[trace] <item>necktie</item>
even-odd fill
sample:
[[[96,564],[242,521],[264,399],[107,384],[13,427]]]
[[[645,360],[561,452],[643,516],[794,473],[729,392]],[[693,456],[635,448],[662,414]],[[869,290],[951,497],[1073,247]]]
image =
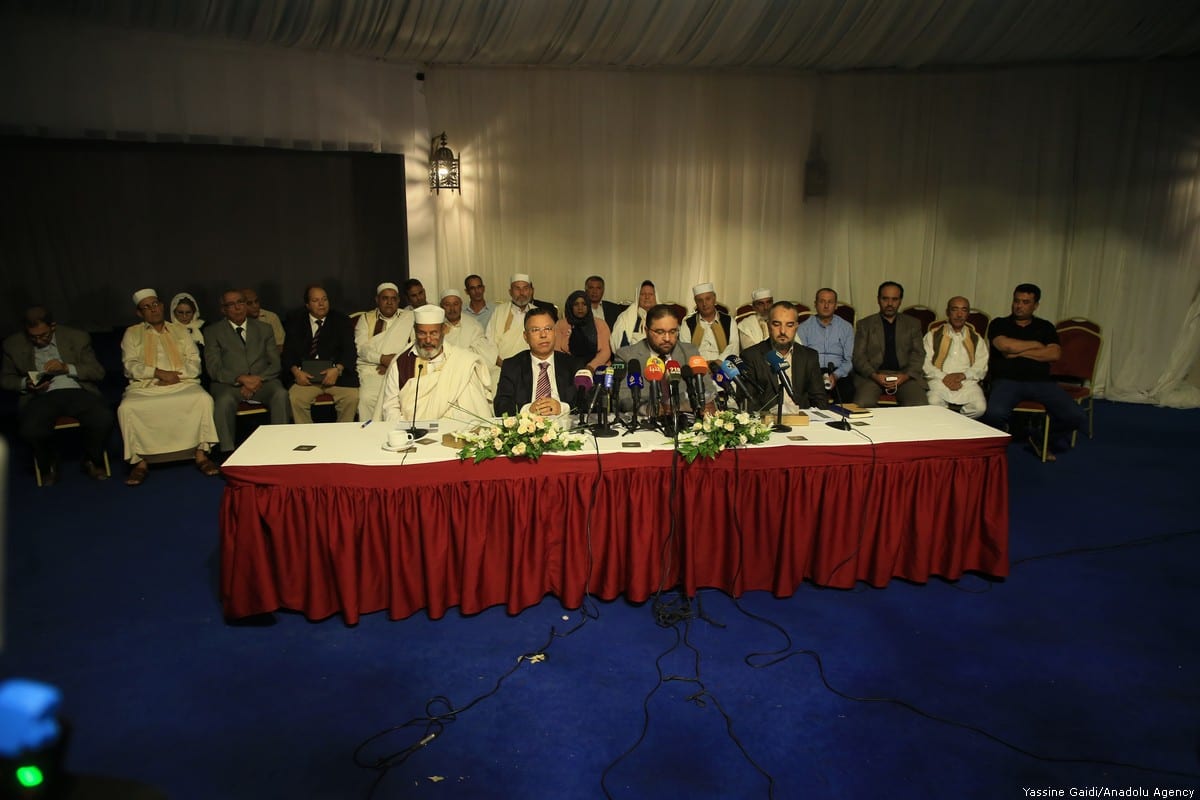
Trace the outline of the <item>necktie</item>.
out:
[[[324,320],[319,318],[316,322],[316,329],[313,334],[309,350],[309,358],[314,359],[318,357],[320,336]]]
[[[547,398],[551,396],[551,390],[548,372],[548,363],[544,362],[539,364],[540,371],[537,382],[534,400]]]
[[[244,328],[241,326],[237,326],[235,329],[242,341],[243,345],[244,345],[246,341]]]
[[[384,331],[385,325],[385,320],[382,316],[378,316],[374,327],[373,336],[379,334]]]

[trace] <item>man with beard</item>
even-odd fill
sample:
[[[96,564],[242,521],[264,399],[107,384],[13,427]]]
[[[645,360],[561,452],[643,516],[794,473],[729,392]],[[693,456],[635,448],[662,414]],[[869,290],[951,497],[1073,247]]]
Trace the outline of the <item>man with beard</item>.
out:
[[[880,311],[861,320],[856,328],[853,358],[856,380],[855,403],[862,407],[875,407],[882,394],[894,395],[898,404],[906,406],[927,405],[927,385],[923,372],[925,356],[920,323],[911,316],[898,313],[904,290],[898,282],[886,281],[878,287],[877,300]]]
[[[445,313],[439,306],[426,305],[415,310],[414,346],[393,359],[384,377],[384,387],[375,416],[385,421],[437,420],[446,417],[469,419],[473,417],[492,418],[489,368],[480,356],[470,350],[458,348],[443,341]]]
[[[772,305],[767,313],[769,338],[742,351],[742,357],[754,383],[762,388],[762,393],[751,401],[752,409],[775,409],[779,395],[779,378],[768,360],[769,353],[775,351],[789,366],[787,374],[791,384],[792,394],[784,393],[783,414],[795,414],[809,407],[822,408],[826,406],[826,393],[816,351],[795,343],[799,322],[799,310],[789,301],[779,301]]]
[[[637,344],[628,346],[618,351],[617,358],[628,364],[633,359],[638,359],[644,374],[648,358],[656,357],[665,362],[673,360],[685,366],[692,357],[700,355],[698,347],[680,340],[681,323],[670,305],[660,304],[651,308],[646,315],[646,338]],[[700,400],[706,407],[710,405],[718,390],[709,377],[701,382],[704,396]],[[622,411],[633,407],[627,388],[618,387]],[[691,410],[691,404],[686,392],[680,392],[681,410]],[[649,391],[642,394],[642,405],[648,404]],[[656,417],[662,409],[648,409]],[[661,387],[666,392],[668,382],[664,380]]]

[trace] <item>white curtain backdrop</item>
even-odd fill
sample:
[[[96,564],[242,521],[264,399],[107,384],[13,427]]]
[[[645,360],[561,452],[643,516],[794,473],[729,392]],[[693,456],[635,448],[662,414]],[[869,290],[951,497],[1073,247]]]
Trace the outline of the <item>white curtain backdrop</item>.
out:
[[[610,299],[629,300],[645,277],[657,282],[661,299],[690,304],[690,286],[710,279],[727,305],[740,305],[758,285],[809,304],[816,289],[829,284],[864,315],[875,311],[876,286],[886,278],[905,284],[905,303],[944,309],[947,298],[960,293],[993,316],[1007,314],[1013,285],[1033,281],[1044,289],[1040,317],[1091,317],[1105,328],[1097,390],[1112,399],[1200,406],[1200,391],[1186,382],[1200,344],[1195,305],[1200,281],[1200,70],[1192,62],[927,74],[848,74],[829,77],[433,68],[426,79],[429,119],[463,158],[463,194],[440,196],[435,205],[438,284],[460,286],[465,274],[481,273],[493,298],[503,298],[510,272],[531,272],[539,297],[559,303],[592,272],[606,277]],[[804,167],[817,138],[830,172],[828,197],[804,199]]]

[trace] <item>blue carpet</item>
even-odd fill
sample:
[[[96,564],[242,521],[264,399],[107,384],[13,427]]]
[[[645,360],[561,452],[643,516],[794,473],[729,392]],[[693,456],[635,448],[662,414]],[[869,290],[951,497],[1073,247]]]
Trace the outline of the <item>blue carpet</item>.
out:
[[[7,635],[1,671],[58,685],[74,729],[67,764],[74,771],[122,776],[158,786],[176,800],[366,797],[377,775],[352,763],[353,749],[373,733],[477,701],[380,779],[375,798],[682,798],[1027,797],[1022,788],[1200,788],[1200,591],[1194,455],[1200,442],[1200,412],[1099,403],[1095,438],[1044,466],[1018,444],[1010,445],[1013,575],[838,591],[805,585],[788,600],[753,592],[736,601],[715,590],[700,594],[703,617],[670,628],[655,625],[652,603],[594,602],[592,619],[549,598],[514,618],[498,607],[477,615],[397,621],[373,614],[354,627],[279,613],[271,625],[230,626],[222,621],[217,598],[217,511],[222,485],[185,465],[156,468],[141,489],[89,482],[69,470],[58,487],[38,491],[20,468],[10,477]],[[415,746],[429,729],[420,723],[390,733],[366,747],[363,759],[377,760]]]

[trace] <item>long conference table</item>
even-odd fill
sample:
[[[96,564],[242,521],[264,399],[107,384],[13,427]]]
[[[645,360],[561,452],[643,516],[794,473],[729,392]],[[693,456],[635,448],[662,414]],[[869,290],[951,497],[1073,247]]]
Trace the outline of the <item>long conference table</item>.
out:
[[[642,602],[661,589],[718,588],[735,595],[754,589],[790,597],[804,581],[846,589],[860,580],[880,588],[894,578],[925,583],[932,575],[955,580],[970,571],[1003,578],[1008,572],[1007,435],[939,407],[883,408],[848,433],[817,420],[760,444],[689,464],[674,455],[668,439],[655,431],[590,441],[582,453],[544,455],[538,462],[497,459],[480,463],[462,462],[438,439],[401,454],[383,449],[389,424],[262,425],[223,465],[227,482],[221,506],[221,598],[228,619],[289,609],[315,620],[339,614],[351,625],[363,614],[381,611],[398,620],[423,610],[435,620],[455,606],[468,615],[499,604],[516,614],[551,594],[572,609],[588,596]]]

